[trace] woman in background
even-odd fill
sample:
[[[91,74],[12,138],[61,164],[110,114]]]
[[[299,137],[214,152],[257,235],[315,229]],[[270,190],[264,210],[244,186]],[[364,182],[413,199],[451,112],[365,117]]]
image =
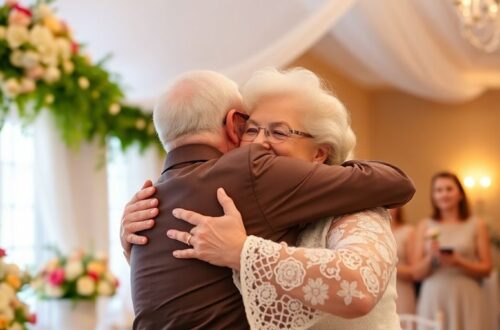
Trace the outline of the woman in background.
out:
[[[489,275],[492,269],[492,261],[487,227],[481,219],[471,216],[465,191],[456,175],[449,172],[440,172],[433,176],[431,184],[431,197],[433,209],[432,217],[421,222],[417,230],[414,273],[415,278],[423,280],[417,310],[419,316],[435,319],[437,313],[442,313],[444,317],[444,330],[486,330],[491,328],[487,311],[487,303],[480,286],[480,281]]]
[[[415,314],[416,308],[416,300],[412,269],[413,259],[414,254],[413,250],[415,238],[415,231],[413,226],[405,223],[404,214],[402,208],[390,209],[391,219],[392,217],[391,228],[397,244],[397,254],[398,258],[397,273],[397,292],[398,296],[397,301],[397,314]]]

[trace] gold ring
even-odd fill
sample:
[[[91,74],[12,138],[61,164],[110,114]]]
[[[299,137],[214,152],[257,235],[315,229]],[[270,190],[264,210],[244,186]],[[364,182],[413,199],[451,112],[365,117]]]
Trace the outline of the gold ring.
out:
[[[191,234],[187,234],[189,235],[186,241],[186,244],[191,246],[190,241],[192,237],[192,235]]]

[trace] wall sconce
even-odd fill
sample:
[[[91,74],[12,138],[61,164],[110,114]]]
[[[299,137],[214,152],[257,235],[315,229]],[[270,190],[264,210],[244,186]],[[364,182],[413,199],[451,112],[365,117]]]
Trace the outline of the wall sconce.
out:
[[[492,184],[492,179],[488,176],[466,176],[463,180],[464,186],[469,190],[471,197],[475,200],[475,204],[476,212],[478,215],[482,216],[484,212],[484,194],[488,188],[490,188]]]

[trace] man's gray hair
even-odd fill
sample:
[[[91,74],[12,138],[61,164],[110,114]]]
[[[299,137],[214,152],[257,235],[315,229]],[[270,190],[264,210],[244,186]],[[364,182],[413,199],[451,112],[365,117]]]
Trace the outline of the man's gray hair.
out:
[[[241,95],[236,83],[223,75],[213,71],[198,70],[185,73],[177,78],[165,93],[161,95],[154,109],[153,116],[154,124],[159,137],[165,149],[168,150],[170,145],[177,139],[191,135],[209,132],[216,133],[220,131],[225,116],[230,109],[242,109]]]
[[[284,95],[297,96],[304,100],[308,106],[303,111],[302,122],[306,131],[313,136],[316,143],[330,145],[330,150],[326,163],[331,164],[339,164],[351,157],[356,143],[356,138],[351,128],[349,115],[343,104],[324,85],[318,76],[309,70],[302,68],[295,68],[283,71],[271,67],[255,72],[242,89],[242,93],[246,112],[251,115],[262,99],[266,97]]]

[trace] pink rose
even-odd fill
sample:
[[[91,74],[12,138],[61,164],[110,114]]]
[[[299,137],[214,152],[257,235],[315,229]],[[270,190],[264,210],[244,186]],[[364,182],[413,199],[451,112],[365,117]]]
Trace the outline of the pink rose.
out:
[[[10,13],[8,20],[9,24],[14,25],[24,26],[28,26],[31,22],[31,16],[26,14],[24,11],[14,10]]]
[[[99,276],[96,272],[90,271],[89,271],[87,275],[95,282],[97,282],[99,278]]]
[[[61,285],[64,281],[65,276],[64,271],[64,269],[60,268],[56,268],[56,269],[49,273],[49,283],[53,285],[53,286],[57,286]]]
[[[36,324],[37,320],[37,315],[35,314],[30,314],[27,320],[28,322],[28,323],[32,324]]]
[[[0,249],[0,257],[3,257],[7,255],[5,250],[1,248]]]
[[[14,3],[13,9],[17,11],[21,12],[26,15],[30,17],[30,18],[32,17],[32,13],[30,9],[22,6],[17,3],[15,5]]]

